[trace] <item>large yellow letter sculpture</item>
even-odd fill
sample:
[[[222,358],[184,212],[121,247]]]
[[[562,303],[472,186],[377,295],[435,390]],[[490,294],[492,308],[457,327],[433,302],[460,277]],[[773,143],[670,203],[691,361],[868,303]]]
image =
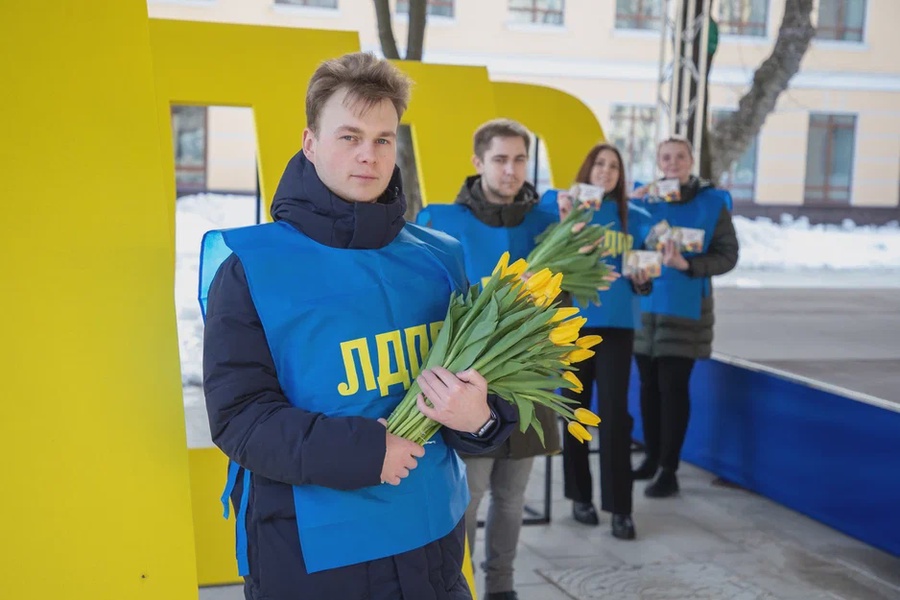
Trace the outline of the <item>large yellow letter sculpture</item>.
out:
[[[552,182],[555,187],[567,188],[571,185],[584,158],[591,147],[605,139],[601,126],[591,111],[582,101],[560,90],[542,86],[504,82],[493,83],[498,110],[506,116],[518,120],[540,137],[546,145],[551,168]]]
[[[254,108],[263,195],[269,204],[286,161],[300,147],[306,83],[319,61],[360,48],[354,33],[153,20],[149,28],[144,0],[98,3],[46,0],[40,3],[8,2],[0,6],[0,121],[0,162],[7,187],[0,239],[6,260],[1,304],[7,320],[0,352],[0,398],[4,400],[0,431],[7,485],[0,501],[0,541],[5,549],[0,565],[3,596],[18,599],[196,599],[197,572],[201,583],[234,582],[233,536],[216,503],[224,477],[224,458],[215,449],[192,450],[189,468],[181,402],[173,295],[174,169],[169,114],[171,103],[244,105]],[[598,124],[584,105],[564,93],[533,86],[489,82],[485,68],[399,63],[416,81],[413,103],[403,120],[412,126],[425,199],[432,202],[450,202],[470,169],[471,135],[480,122],[499,116],[519,118],[547,141],[557,185],[568,185],[585,151],[603,136]],[[191,496],[197,516],[191,520]]]
[[[162,154],[171,162],[171,146],[161,149],[145,1],[95,2],[50,1],[1,3],[0,13],[0,162],[5,189],[0,241],[4,262],[0,296],[5,323],[0,348],[2,417],[0,421],[0,446],[4,460],[4,484],[0,499],[0,597],[21,600],[186,600],[197,597],[187,455],[173,301],[174,249],[169,230]]]

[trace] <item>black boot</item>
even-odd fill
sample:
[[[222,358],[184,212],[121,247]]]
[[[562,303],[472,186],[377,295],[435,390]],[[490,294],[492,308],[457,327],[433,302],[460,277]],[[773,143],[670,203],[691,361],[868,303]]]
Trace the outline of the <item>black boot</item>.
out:
[[[573,518],[578,522],[587,525],[595,526],[599,524],[599,517],[592,503],[588,502],[579,502],[575,501],[573,504]]]
[[[501,592],[489,593],[485,595],[485,600],[518,600],[517,592],[513,591],[509,591],[505,592]]]
[[[656,461],[646,456],[641,465],[636,470],[632,471],[633,480],[648,480],[653,478],[656,474],[658,469],[658,465]]]
[[[672,496],[678,493],[679,489],[678,481],[675,472],[663,469],[654,481],[645,488],[645,496],[653,498],[663,498]]]
[[[633,521],[631,515],[621,514],[612,514],[612,535],[618,539],[627,540],[634,540],[636,535]]]

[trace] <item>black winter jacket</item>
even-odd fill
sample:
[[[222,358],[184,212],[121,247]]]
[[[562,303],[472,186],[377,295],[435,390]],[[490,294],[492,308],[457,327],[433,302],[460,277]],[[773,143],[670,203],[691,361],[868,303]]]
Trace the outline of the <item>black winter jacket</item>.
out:
[[[312,484],[341,489],[354,489],[379,484],[386,442],[384,427],[375,420],[359,417],[330,417],[291,406],[281,389],[272,357],[239,260],[234,254],[222,264],[210,287],[204,341],[204,389],[212,438],[225,454],[252,473],[247,517],[249,576],[244,580],[247,600],[344,599],[460,600],[470,597],[461,572],[464,530],[462,521],[450,535],[405,554],[311,574],[306,573],[298,537],[291,486]],[[390,243],[404,226],[405,201],[397,168],[385,194],[375,203],[351,203],[336,197],[318,178],[314,166],[299,152],[287,165],[270,212],[275,220],[285,221],[320,244],[347,249],[378,249]],[[505,402],[488,399],[500,423],[486,439],[444,429],[442,435],[451,447],[470,454],[488,451],[503,442],[512,430],[517,416]],[[243,491],[239,484],[231,495],[236,507]],[[342,469],[331,468],[338,461]]]

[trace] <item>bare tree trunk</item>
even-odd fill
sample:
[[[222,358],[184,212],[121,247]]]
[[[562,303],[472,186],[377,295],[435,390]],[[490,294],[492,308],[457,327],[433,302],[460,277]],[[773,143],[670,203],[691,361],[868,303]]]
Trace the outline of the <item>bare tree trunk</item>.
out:
[[[421,61],[423,56],[425,32],[427,21],[427,0],[411,0],[409,3],[408,30],[406,55],[405,60]]]
[[[408,221],[414,221],[416,216],[422,207],[422,202],[413,141],[410,127],[406,125],[401,125],[398,133],[397,162],[400,167],[403,180],[403,188],[407,203],[405,216]]]
[[[814,0],[786,0],[784,17],[772,53],[759,67],[754,74],[751,88],[740,100],[738,110],[721,120],[710,134],[710,145],[712,161],[712,172],[716,178],[729,169],[732,163],[740,157],[760,131],[768,115],[774,110],[779,95],[788,88],[791,78],[798,72],[803,57],[815,33],[811,20]]]
[[[376,14],[379,39],[384,56],[389,59],[400,59],[392,26],[392,22],[389,1],[387,0],[373,0]]]
[[[422,207],[421,194],[416,165],[415,151],[409,126],[401,126],[398,132],[397,145],[397,164],[400,168],[403,181],[403,188],[407,203],[406,218],[412,222]],[[425,32],[427,21],[427,0],[409,0],[409,14],[406,56],[403,60],[421,61],[423,54]],[[373,0],[375,6],[379,37],[384,57],[391,59],[401,60],[392,26],[392,18],[388,0]]]

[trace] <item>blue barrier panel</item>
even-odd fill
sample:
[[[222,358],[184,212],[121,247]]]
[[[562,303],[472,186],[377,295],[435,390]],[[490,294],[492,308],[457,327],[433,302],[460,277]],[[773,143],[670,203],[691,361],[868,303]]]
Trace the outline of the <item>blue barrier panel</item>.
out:
[[[861,395],[756,367],[744,361],[698,360],[691,381],[691,419],[682,455],[685,460],[896,556],[900,556],[900,412],[886,402],[860,400]],[[635,439],[643,440],[639,403],[638,369],[633,365],[629,403],[635,422]]]

